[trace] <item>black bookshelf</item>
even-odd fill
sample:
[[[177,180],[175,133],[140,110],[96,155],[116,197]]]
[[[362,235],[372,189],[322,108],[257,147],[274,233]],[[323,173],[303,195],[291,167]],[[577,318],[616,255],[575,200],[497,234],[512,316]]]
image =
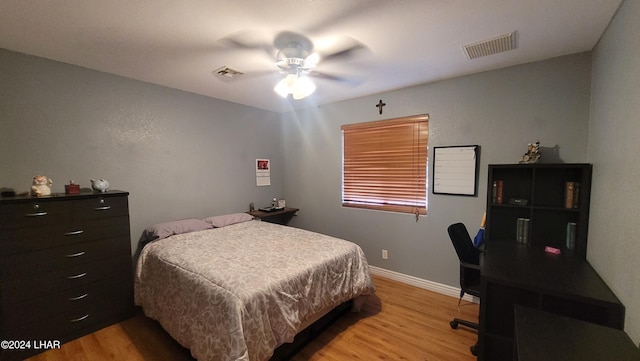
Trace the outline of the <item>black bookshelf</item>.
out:
[[[574,253],[586,259],[586,253],[592,165],[583,163],[571,164],[511,164],[489,165],[488,176],[486,239],[488,249],[493,242],[511,242],[522,243],[534,246],[548,246],[560,249],[563,252]],[[575,228],[573,249],[567,247],[567,233],[568,227]],[[567,182],[572,182],[575,194],[574,201],[567,204]],[[528,219],[527,225],[523,231],[519,231],[518,219]],[[497,185],[502,181],[501,187],[495,187],[493,182]],[[499,189],[501,194],[495,194]]]

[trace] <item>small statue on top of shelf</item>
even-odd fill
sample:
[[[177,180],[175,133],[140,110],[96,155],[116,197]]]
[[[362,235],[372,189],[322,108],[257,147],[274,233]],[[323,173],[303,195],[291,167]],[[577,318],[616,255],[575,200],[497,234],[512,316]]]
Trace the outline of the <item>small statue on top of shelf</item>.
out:
[[[34,176],[32,180],[31,193],[34,196],[47,196],[51,194],[51,190],[52,180],[46,176],[42,175]]]
[[[538,163],[539,160],[541,156],[541,154],[539,150],[539,146],[540,142],[538,140],[537,142],[528,144],[528,150],[521,158],[519,163],[522,164],[527,164]]]

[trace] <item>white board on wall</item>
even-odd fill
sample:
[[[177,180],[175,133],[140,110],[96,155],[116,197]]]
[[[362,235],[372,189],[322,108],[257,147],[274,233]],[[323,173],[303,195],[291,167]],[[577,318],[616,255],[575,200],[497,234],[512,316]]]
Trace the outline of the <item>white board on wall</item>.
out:
[[[433,166],[433,194],[440,194],[472,196],[477,196],[477,170],[479,154],[478,155],[479,145],[466,145],[464,146],[456,146],[434,147]]]

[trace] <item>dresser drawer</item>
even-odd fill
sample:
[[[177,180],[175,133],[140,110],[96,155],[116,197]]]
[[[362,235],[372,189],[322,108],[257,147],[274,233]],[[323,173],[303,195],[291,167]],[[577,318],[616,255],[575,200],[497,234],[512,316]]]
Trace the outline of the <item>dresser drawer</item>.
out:
[[[70,215],[70,202],[59,201],[48,199],[35,199],[23,202],[19,202],[3,205],[0,209],[0,229],[6,229],[52,225],[57,223],[68,222]]]
[[[128,215],[128,200],[126,196],[100,196],[100,197],[85,199],[74,202],[72,208],[72,219],[76,222],[84,220]]]
[[[129,237],[129,219],[126,214],[125,216],[106,218],[91,220],[87,220],[82,224],[75,225],[69,224],[63,224],[26,228],[9,229],[3,230],[0,236],[0,254],[7,255],[61,246],[69,244],[85,242],[99,239],[123,236]]]
[[[131,282],[131,276],[127,274],[114,277],[93,283],[76,287],[37,298],[21,302],[9,303],[5,304],[5,324],[8,335],[3,335],[4,339],[59,339],[64,335],[123,314],[133,314],[133,298]]]
[[[13,278],[20,279],[24,277],[52,271],[70,269],[83,264],[92,263],[105,258],[119,258],[123,259],[131,256],[129,237],[123,236],[115,238],[107,238],[89,242],[76,243],[59,247],[51,248],[38,251],[26,252],[0,257],[0,280],[5,280]]]
[[[68,289],[85,285],[111,277],[126,272],[132,276],[131,258],[128,254],[126,257],[108,258],[93,262],[84,264],[76,265],[63,270],[54,270],[50,272],[30,275],[24,277],[8,279],[2,282],[2,293],[3,303],[14,303],[18,301],[31,299],[45,296],[49,294],[63,291]]]

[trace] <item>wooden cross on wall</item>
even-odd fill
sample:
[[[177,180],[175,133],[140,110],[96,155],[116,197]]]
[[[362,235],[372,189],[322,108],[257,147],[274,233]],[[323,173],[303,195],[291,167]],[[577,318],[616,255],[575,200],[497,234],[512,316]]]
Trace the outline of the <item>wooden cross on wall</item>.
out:
[[[382,114],[383,110],[383,107],[386,106],[386,103],[383,103],[381,99],[380,99],[378,104],[375,106],[379,108],[379,114]]]

